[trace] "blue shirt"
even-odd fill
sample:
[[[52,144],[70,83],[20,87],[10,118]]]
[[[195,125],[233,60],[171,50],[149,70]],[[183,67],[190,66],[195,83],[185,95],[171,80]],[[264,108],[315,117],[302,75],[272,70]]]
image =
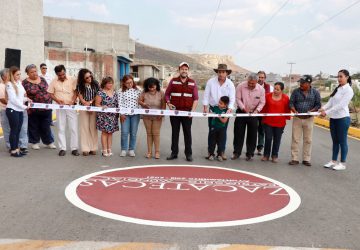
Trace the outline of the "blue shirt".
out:
[[[290,101],[289,104],[290,108],[295,108],[297,112],[302,113],[306,113],[310,111],[311,110],[316,111],[321,108],[321,101],[320,94],[316,89],[312,88],[310,88],[306,96],[301,89],[297,88],[298,89],[295,89],[291,95]]]

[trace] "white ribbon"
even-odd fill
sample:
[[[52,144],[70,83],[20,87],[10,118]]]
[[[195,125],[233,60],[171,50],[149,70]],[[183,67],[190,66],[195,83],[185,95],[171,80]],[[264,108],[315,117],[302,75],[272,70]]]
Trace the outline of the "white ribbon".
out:
[[[219,114],[209,113],[193,112],[174,110],[145,109],[116,108],[107,108],[91,106],[71,105],[48,104],[42,103],[32,103],[29,107],[33,109],[66,110],[85,111],[89,111],[111,113],[117,113],[125,115],[134,115],[138,114],[145,115],[171,116],[177,116],[181,117],[185,116],[198,117],[254,117],[277,116],[317,116],[321,114],[319,112],[297,113],[298,114],[292,113],[241,113]]]

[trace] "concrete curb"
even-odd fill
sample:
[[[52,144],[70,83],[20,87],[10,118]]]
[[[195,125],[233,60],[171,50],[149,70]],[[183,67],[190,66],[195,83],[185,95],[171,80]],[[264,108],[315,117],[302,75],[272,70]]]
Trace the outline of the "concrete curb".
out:
[[[316,116],[314,120],[315,124],[316,124],[323,127],[330,128],[330,124],[329,120],[324,119],[317,117]],[[348,135],[355,137],[360,139],[360,129],[354,127],[350,127],[348,133]]]

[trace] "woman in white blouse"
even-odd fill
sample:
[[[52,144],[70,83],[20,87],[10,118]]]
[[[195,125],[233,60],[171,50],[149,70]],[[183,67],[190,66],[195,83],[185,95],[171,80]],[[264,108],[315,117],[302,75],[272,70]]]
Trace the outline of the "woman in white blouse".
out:
[[[19,141],[20,133],[23,122],[23,112],[29,107],[24,104],[24,102],[28,101],[25,90],[22,85],[20,79],[21,74],[19,68],[13,66],[10,69],[10,81],[6,85],[6,94],[8,102],[6,108],[6,114],[9,122],[10,128],[10,133],[9,137],[10,145],[10,153],[12,157],[21,157],[25,155],[25,153],[21,152],[19,148]]]
[[[319,111],[324,118],[327,114],[330,118],[330,130],[333,143],[332,154],[332,160],[323,166],[326,168],[330,168],[336,170],[345,170],[346,166],[345,164],[347,156],[348,151],[347,136],[348,131],[351,121],[348,106],[354,94],[353,90],[351,86],[351,79],[350,75],[348,71],[343,69],[338,72],[338,80],[339,84],[330,96],[330,99],[326,105],[321,109]],[[338,155],[341,148],[341,161],[337,163]]]
[[[135,157],[136,141],[138,126],[140,119],[140,115],[136,114],[137,115],[130,115],[120,114],[121,130],[121,151],[120,156],[124,158],[127,154],[132,157]],[[121,87],[118,94],[119,98],[119,108],[123,108],[138,109],[139,107],[138,101],[142,91],[138,89],[136,85],[132,76],[130,75],[125,75],[121,82]]]

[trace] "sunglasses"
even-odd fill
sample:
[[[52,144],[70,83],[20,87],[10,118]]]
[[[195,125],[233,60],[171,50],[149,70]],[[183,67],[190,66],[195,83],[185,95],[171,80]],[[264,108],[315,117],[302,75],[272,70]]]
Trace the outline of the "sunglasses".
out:
[[[85,76],[85,80],[90,79],[88,78],[92,78],[91,74],[90,76],[86,77]]]

